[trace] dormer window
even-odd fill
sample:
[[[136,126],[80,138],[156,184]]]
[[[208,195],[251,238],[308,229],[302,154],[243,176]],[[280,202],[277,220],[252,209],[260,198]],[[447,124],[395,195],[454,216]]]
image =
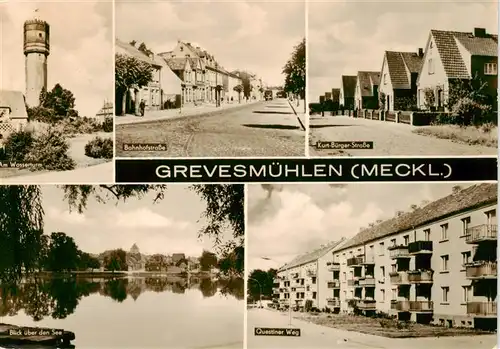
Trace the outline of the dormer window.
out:
[[[182,45],[180,48],[181,53],[183,51],[184,47]]]

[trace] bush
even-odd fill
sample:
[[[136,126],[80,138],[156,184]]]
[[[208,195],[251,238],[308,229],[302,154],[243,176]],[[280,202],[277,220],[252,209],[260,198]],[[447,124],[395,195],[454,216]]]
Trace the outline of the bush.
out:
[[[39,106],[37,107],[27,108],[28,120],[31,121],[38,121],[53,124],[63,119],[61,118],[63,117],[56,115],[56,114],[53,109],[47,108],[41,107],[43,106]]]
[[[85,155],[93,158],[97,158],[112,159],[113,157],[113,140],[108,138],[95,137],[94,139],[88,142],[85,146]]]
[[[487,105],[479,103],[468,97],[459,98],[452,108],[452,112],[455,117],[455,124],[466,126],[474,124],[481,124],[486,115],[491,112],[491,107]]]
[[[75,161],[68,155],[69,145],[61,132],[52,127],[36,136],[31,148],[25,159],[25,161],[31,164],[31,170],[41,170],[62,171],[74,169],[76,165]]]
[[[102,125],[102,128],[104,132],[113,132],[113,118],[110,117],[106,117]]]
[[[13,162],[24,162],[27,155],[30,151],[34,141],[34,137],[32,132],[26,131],[18,131],[10,134],[7,138],[5,142],[5,152],[4,156],[6,161]]]
[[[312,304],[313,304],[312,300],[306,300],[304,309],[306,312],[310,312],[312,308]]]

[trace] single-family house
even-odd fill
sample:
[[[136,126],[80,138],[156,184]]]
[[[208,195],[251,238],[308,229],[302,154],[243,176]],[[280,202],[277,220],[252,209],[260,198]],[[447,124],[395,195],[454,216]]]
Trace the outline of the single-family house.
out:
[[[364,109],[374,109],[378,108],[378,90],[380,82],[380,72],[368,71],[359,71],[357,77],[356,81],[355,96],[355,109],[359,110]]]
[[[340,102],[339,104],[340,89],[338,88],[332,88],[331,95],[332,93],[332,102],[334,110],[338,110],[339,108]]]
[[[165,63],[167,64],[171,71],[173,71],[179,78],[182,82],[180,87],[181,91],[181,101],[182,105],[187,105],[195,103],[195,90],[196,82],[195,69],[194,72],[191,63],[191,59],[184,57],[180,57],[178,58],[164,58]]]
[[[385,51],[380,77],[381,79],[379,90],[379,95],[384,96],[383,106],[386,111],[402,110],[410,110],[417,107],[417,81],[421,68],[423,60],[423,48],[419,48],[417,52],[405,52]]]
[[[348,110],[354,110],[354,101],[357,76],[351,76],[343,75],[341,78],[341,84],[339,96],[339,102],[343,109]]]
[[[20,130],[27,124],[28,120],[27,110],[24,96],[22,92],[18,91],[0,90],[0,145],[2,145],[10,134]]]
[[[439,110],[448,110],[448,96],[451,85],[458,80],[469,80],[477,76],[486,86],[484,91],[490,98],[491,103],[496,109],[498,62],[498,35],[490,34],[483,28],[475,28],[473,32],[462,32],[438,30],[430,30],[424,54],[422,67],[417,82],[417,102],[420,109],[435,108]]]

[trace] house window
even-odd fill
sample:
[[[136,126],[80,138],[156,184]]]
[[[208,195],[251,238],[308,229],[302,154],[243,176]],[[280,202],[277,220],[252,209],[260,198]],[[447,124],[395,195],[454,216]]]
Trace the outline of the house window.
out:
[[[404,239],[404,244],[406,247],[409,243],[409,235],[407,235],[403,237]]]
[[[431,231],[430,229],[427,229],[423,230],[424,234],[424,241],[430,241],[430,235]]]
[[[380,269],[382,279],[383,278],[385,278],[385,266],[381,266]]]
[[[316,299],[316,294],[318,293],[314,292],[312,294],[312,298],[315,299]]]
[[[446,223],[447,224],[443,224],[439,227],[441,227],[441,240],[447,240],[448,238],[448,224]]]
[[[470,216],[465,218],[461,219],[462,223],[462,236],[465,236],[467,234],[467,230],[470,224],[471,220]]]
[[[492,210],[485,212],[487,219],[487,224],[491,226],[491,225],[495,225],[497,224],[496,219],[496,210]]]
[[[463,294],[462,299],[464,304],[470,301],[471,299],[471,294],[472,296],[471,290],[471,286],[462,286]]]
[[[390,243],[391,241],[391,246],[396,246],[396,239],[391,239],[391,240]]]
[[[443,303],[447,303],[448,301],[449,291],[449,287],[442,287],[442,301]]]
[[[397,265],[396,264],[392,264],[391,267],[392,272],[397,272]]]
[[[316,277],[312,277],[312,284],[316,284]]]
[[[347,279],[346,272],[343,272],[343,280],[346,280]]]
[[[385,300],[385,290],[383,289],[379,290],[381,291],[381,301],[384,302]]]
[[[387,84],[387,75],[388,74],[384,73],[383,82],[384,80],[384,85]]]
[[[487,75],[497,75],[497,64],[495,63],[485,63],[484,66],[484,74]]]
[[[398,290],[396,289],[392,289],[392,300],[397,300]]]
[[[449,255],[443,255],[442,257],[441,255],[442,265],[442,271],[448,271],[448,265],[449,259]]]
[[[428,61],[428,74],[430,75],[434,74],[434,63],[432,58],[429,58]]]
[[[470,263],[471,259],[471,251],[465,251],[467,252],[462,252],[462,265],[466,265],[466,264]]]
[[[379,252],[381,256],[384,255],[385,251],[384,250],[384,242],[381,242],[379,245]]]

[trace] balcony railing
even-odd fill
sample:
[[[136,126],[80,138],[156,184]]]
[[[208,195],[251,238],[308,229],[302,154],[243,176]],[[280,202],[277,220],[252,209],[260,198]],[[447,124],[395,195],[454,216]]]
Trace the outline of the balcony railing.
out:
[[[334,280],[332,281],[328,281],[327,286],[327,287],[331,289],[334,288],[339,288],[340,286],[340,281],[338,280]]]
[[[334,262],[329,262],[328,261],[327,266],[328,271],[339,271],[340,269],[340,263]]]
[[[412,312],[432,312],[433,310],[433,303],[434,302],[425,300],[426,301],[409,301],[409,311]]]
[[[361,266],[363,264],[364,258],[362,257],[355,257],[347,259],[347,266],[353,267],[356,266]]]
[[[468,228],[466,232],[466,243],[473,244],[485,241],[497,241],[497,226],[489,224],[480,225]]]
[[[376,301],[373,299],[362,299],[357,302],[357,304],[358,308],[362,310],[375,310],[376,308]]]
[[[469,279],[493,279],[497,278],[497,262],[484,261],[482,262],[477,262],[466,265],[466,277]]]
[[[305,291],[305,286],[303,285],[296,285],[298,286],[293,286],[292,288],[292,292],[301,291]]]
[[[471,302],[467,303],[467,314],[471,315],[484,316],[489,316],[496,317],[497,315],[497,303],[495,302]]]
[[[340,299],[338,298],[327,298],[327,305],[334,307],[340,307]]]
[[[359,280],[351,279],[349,280],[347,280],[347,285],[350,286],[358,286],[359,284]]]
[[[433,281],[433,271],[431,270],[420,270],[418,271],[409,271],[408,274],[408,281],[411,283],[432,283]]]
[[[391,283],[395,285],[406,285],[410,284],[408,276],[408,273],[405,271],[401,271],[399,272],[393,272],[389,273],[390,277]]]
[[[361,278],[359,281],[359,285],[365,287],[375,287],[376,281],[375,283],[375,278],[372,276],[368,276],[364,278]]]
[[[361,264],[368,265],[375,264],[375,259],[374,255],[368,255],[359,258],[362,258]]]
[[[408,250],[409,254],[419,254],[432,253],[433,249],[433,246],[432,241],[416,241],[408,244]]]
[[[410,258],[409,249],[408,251],[408,246],[402,245],[397,245],[399,246],[394,246],[388,247],[389,252],[390,256],[391,259],[406,258]]]
[[[410,301],[406,300],[400,300],[402,301],[394,300],[392,301],[391,302],[391,310],[394,310],[400,312],[409,312],[410,310]]]

